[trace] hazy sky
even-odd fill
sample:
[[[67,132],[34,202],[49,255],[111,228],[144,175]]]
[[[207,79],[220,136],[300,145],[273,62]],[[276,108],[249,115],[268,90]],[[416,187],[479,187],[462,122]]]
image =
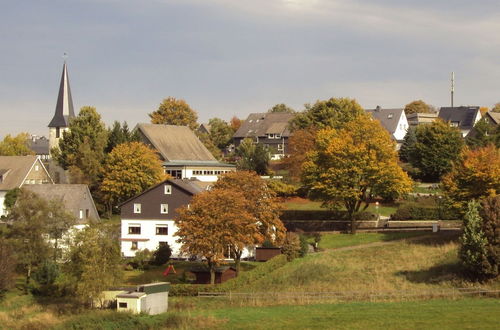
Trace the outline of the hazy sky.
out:
[[[198,113],[202,123],[213,117],[228,119],[234,115],[245,119],[250,112],[263,112],[276,103],[285,103],[301,111],[303,104],[333,97],[353,97],[364,107],[401,107],[417,98],[436,106],[449,106],[450,73],[455,70],[456,78],[455,104],[491,106],[500,100],[500,1],[438,0],[152,0],[25,0],[2,2],[0,14],[0,137],[25,131],[47,135],[47,126],[54,112],[64,52],[69,52],[68,65],[75,110],[87,104],[95,106],[109,125],[113,120],[128,121],[129,125],[148,121],[148,113],[156,109],[162,99],[171,96],[185,99]]]

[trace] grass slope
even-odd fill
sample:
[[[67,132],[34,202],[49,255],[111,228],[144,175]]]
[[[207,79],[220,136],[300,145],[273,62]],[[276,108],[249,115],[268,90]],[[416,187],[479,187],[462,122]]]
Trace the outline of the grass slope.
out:
[[[416,231],[414,232],[398,232],[376,233],[358,233],[354,235],[348,234],[343,234],[323,233],[321,236],[321,240],[318,247],[325,249],[329,249],[352,246],[377,242],[384,242],[425,235],[430,233],[428,232],[420,232]]]
[[[437,300],[414,302],[325,304],[293,306],[239,307],[218,309],[208,314],[218,319],[226,320],[225,324],[216,326],[220,328],[233,329],[497,329],[500,321],[500,301],[496,299],[464,299],[455,301],[445,300]]]

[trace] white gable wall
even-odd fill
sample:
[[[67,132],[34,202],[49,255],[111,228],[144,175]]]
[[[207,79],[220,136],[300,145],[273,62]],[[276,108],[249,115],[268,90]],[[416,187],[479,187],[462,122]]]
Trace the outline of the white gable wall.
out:
[[[393,138],[397,141],[399,141],[403,140],[406,134],[409,127],[409,126],[406,115],[405,115],[404,111],[403,111],[398,122],[396,129],[393,134]]]

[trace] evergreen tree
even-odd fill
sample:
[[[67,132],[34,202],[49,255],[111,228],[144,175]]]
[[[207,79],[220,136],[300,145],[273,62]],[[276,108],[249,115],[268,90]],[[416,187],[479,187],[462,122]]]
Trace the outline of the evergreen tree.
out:
[[[399,157],[401,161],[406,162],[410,162],[417,140],[414,127],[410,127],[405,135],[403,143],[399,151]]]
[[[106,153],[110,153],[113,149],[115,147],[120,144],[130,142],[136,142],[140,141],[139,133],[135,130],[130,130],[126,121],[124,121],[122,125],[119,121],[114,121],[112,128],[108,129],[108,143],[106,149],[105,148]]]
[[[499,275],[500,271],[499,269],[500,265],[500,194],[483,199],[481,214],[483,220],[482,225],[482,230],[487,241],[486,250],[486,257],[481,266],[482,272],[486,277],[493,278]]]

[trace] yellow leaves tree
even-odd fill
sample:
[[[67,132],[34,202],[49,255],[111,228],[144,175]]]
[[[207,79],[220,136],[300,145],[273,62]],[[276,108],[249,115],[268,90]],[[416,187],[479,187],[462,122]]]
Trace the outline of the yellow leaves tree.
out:
[[[178,209],[179,217],[175,220],[178,230],[176,235],[180,238],[176,241],[182,244],[181,250],[186,254],[202,256],[206,258],[211,277],[211,284],[215,284],[215,271],[217,266],[224,262],[224,253],[229,247],[233,246],[242,251],[248,241],[257,240],[258,226],[248,208],[248,202],[241,192],[221,189],[213,189],[194,196],[189,205]]]
[[[328,128],[318,131],[314,150],[307,154],[307,160],[303,166],[302,180],[309,187],[312,197],[323,201],[323,206],[335,209],[344,206],[351,220],[351,232],[355,233],[356,226],[354,218],[354,213],[359,211],[364,202],[367,208],[371,198],[377,196],[394,199],[411,191],[412,183],[407,174],[399,167],[394,143],[378,121],[373,120],[367,115],[361,115],[356,120],[346,123],[342,128],[336,129]]]
[[[442,185],[445,197],[450,206],[463,214],[466,208],[467,202],[473,199],[481,199],[485,197],[498,195],[500,191],[500,152],[495,146],[490,145],[485,147],[472,150],[464,149],[460,155],[459,160],[455,162],[451,171],[442,179]]]
[[[153,185],[166,179],[161,162],[156,152],[140,142],[130,142],[118,145],[109,153],[104,164],[103,179],[100,189],[106,200],[110,208],[143,191]]]
[[[152,124],[165,124],[172,125],[187,126],[194,130],[198,128],[198,124],[197,121],[198,117],[196,112],[187,104],[185,100],[181,99],[177,99],[173,97],[169,97],[164,99],[157,110],[149,114]]]
[[[14,137],[9,134],[4,137],[3,141],[0,142],[0,156],[18,156],[33,155],[34,153],[29,147],[28,143],[29,137],[29,133],[21,133]]]

